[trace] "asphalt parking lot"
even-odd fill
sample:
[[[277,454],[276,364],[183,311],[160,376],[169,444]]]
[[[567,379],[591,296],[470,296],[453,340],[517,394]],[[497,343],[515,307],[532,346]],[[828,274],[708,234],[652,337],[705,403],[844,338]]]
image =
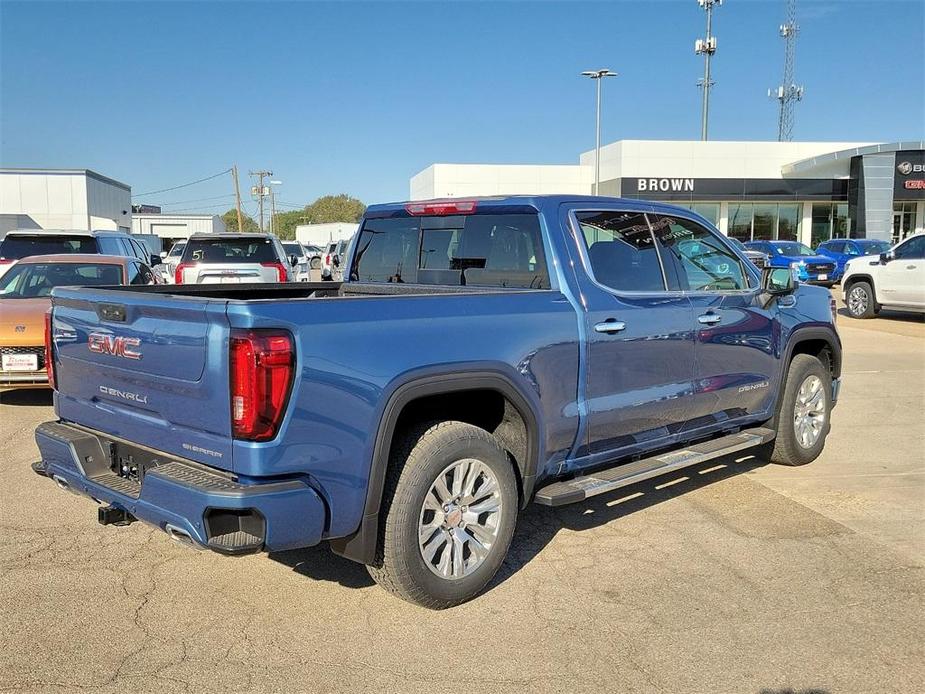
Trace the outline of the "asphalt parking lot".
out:
[[[237,559],[187,549],[141,523],[123,529],[98,526],[93,502],[60,491],[28,469],[37,456],[31,430],[54,415],[46,393],[7,394],[0,405],[0,475],[5,487],[0,512],[0,691],[267,691],[357,692],[531,691],[592,692],[925,692],[925,324],[919,317],[892,314],[870,321],[838,320],[845,348],[843,392],[822,458],[806,468],[777,468],[754,459],[719,461],[559,510],[531,507],[521,518],[510,557],[490,590],[472,603],[444,612],[428,612],[390,597],[374,585],[364,569],[321,548]]]

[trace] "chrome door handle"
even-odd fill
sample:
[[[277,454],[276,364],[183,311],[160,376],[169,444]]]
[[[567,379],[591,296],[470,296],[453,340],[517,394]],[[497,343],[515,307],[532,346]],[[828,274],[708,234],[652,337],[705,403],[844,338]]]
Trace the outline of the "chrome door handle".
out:
[[[911,265],[907,265],[906,268],[906,269],[913,270],[917,268],[917,265],[913,265],[915,264]]]
[[[613,319],[612,319],[595,324],[594,329],[597,333],[613,334],[624,330],[626,326],[624,322]]]
[[[720,322],[722,318],[719,314],[712,313],[709,313],[698,316],[698,320],[701,324],[710,325]]]

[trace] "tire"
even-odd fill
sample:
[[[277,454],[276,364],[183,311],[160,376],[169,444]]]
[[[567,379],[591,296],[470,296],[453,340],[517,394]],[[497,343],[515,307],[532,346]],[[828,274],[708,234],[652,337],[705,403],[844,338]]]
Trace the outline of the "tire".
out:
[[[310,268],[314,270],[320,269],[322,264],[320,257],[314,257],[310,259]]]
[[[845,301],[848,313],[852,318],[865,319],[872,318],[877,313],[877,309],[874,293],[870,284],[864,281],[860,281],[851,285],[847,291]]]
[[[443,609],[463,603],[478,595],[501,566],[511,541],[518,511],[519,494],[512,463],[495,438],[485,430],[463,422],[448,421],[427,424],[410,431],[394,446],[385,485],[378,552],[375,563],[367,568],[374,580],[387,591],[409,602],[431,609]],[[442,476],[446,491],[452,496],[454,475],[460,475],[462,492],[470,487],[475,491],[447,505],[439,503],[438,479]],[[500,508],[472,515],[470,507],[490,508],[497,501]],[[474,476],[471,486],[466,478],[471,469]],[[476,532],[485,543],[474,540]],[[479,495],[489,489],[490,495]],[[429,563],[424,554],[431,554]]]
[[[796,354],[790,364],[776,420],[777,432],[770,458],[772,462],[783,465],[794,466],[806,465],[816,459],[823,450],[826,438],[830,430],[832,403],[832,392],[831,375],[825,365],[818,358],[805,354]],[[811,397],[809,403],[803,404],[806,394],[815,393],[820,400],[816,404],[816,397]],[[803,423],[809,427],[809,432],[804,428]],[[818,383],[818,390],[812,388]]]

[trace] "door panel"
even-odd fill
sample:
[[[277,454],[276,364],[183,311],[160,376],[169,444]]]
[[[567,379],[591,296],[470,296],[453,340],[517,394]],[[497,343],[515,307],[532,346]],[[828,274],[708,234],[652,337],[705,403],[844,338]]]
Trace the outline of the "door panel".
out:
[[[693,395],[691,399],[691,418],[685,428],[696,428],[765,412],[771,407],[773,396],[771,385],[778,364],[774,356],[778,325],[772,313],[760,306],[756,279],[747,272],[747,265],[727,246],[718,233],[686,218],[664,216],[652,216],[652,227],[664,260],[668,286],[688,293],[696,332],[693,369]]]
[[[643,446],[679,431],[689,416],[694,340],[692,315],[689,300],[680,293],[666,291],[664,275],[646,217],[641,212],[605,211],[575,213],[580,227],[587,277],[583,275],[588,364],[585,394],[588,411],[587,447],[579,451],[579,455],[608,453],[617,456],[633,447]]]
[[[613,451],[676,433],[690,416],[690,397],[692,390],[693,333],[690,302],[683,296],[618,297],[602,292],[590,298],[588,314],[589,360],[586,393],[589,412],[589,454]],[[621,321],[625,327],[619,333],[598,333],[594,327],[609,320]]]

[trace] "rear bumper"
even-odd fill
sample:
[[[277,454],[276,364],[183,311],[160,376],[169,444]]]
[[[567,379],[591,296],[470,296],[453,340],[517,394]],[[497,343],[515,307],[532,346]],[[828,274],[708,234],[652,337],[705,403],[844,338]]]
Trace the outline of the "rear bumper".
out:
[[[0,371],[0,388],[23,387],[40,387],[48,385],[48,376],[45,370],[30,372]]]
[[[109,438],[95,432],[60,422],[46,422],[38,427],[35,435],[42,459],[32,467],[36,472],[52,479],[66,489],[123,510],[135,518],[159,527],[178,539],[188,539],[192,544],[227,554],[285,550],[314,545],[320,542],[326,521],[325,505],[318,493],[301,479],[274,480],[244,484],[230,476],[197,463],[181,460],[170,454],[155,454],[159,464],[149,468],[140,483],[117,475],[110,467]]]

